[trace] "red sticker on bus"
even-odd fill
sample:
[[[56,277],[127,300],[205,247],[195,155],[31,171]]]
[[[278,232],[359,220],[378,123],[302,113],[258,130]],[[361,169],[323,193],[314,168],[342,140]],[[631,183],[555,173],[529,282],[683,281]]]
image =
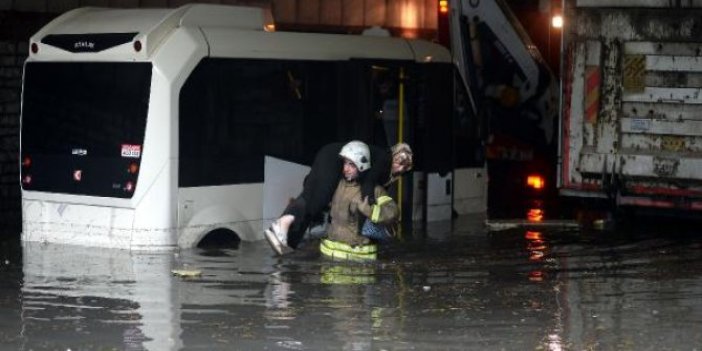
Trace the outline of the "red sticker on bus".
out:
[[[131,158],[139,158],[141,153],[141,145],[123,144],[121,146],[121,155],[122,157]]]

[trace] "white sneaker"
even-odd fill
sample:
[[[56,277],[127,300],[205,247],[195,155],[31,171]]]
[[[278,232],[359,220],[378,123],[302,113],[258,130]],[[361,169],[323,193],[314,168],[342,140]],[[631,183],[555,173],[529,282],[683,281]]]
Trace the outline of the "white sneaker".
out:
[[[284,255],[293,251],[295,251],[287,245],[287,233],[282,232],[279,225],[277,221],[274,221],[271,225],[271,227],[265,230],[264,233],[267,240],[271,246],[276,252],[279,255]]]

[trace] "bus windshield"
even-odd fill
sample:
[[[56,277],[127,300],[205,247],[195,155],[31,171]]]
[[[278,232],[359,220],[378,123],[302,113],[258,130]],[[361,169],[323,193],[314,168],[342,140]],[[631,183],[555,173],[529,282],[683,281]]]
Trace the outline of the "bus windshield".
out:
[[[21,143],[22,183],[23,189],[63,193],[130,198],[134,192],[142,153],[151,86],[151,63],[82,62],[28,62],[25,67],[22,102]]]

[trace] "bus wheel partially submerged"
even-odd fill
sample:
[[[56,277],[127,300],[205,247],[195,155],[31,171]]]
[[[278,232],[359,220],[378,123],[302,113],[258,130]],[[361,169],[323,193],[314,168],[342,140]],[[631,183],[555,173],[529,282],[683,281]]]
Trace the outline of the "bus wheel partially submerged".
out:
[[[218,228],[218,229],[211,231],[201,238],[197,243],[197,247],[206,249],[209,248],[228,248],[237,249],[241,241],[238,235],[234,232],[228,229],[224,228]]]

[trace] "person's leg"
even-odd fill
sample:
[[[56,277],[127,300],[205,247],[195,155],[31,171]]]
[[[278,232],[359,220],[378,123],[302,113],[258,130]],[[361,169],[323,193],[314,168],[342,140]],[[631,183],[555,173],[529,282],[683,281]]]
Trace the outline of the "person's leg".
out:
[[[303,222],[297,218],[304,218],[305,214],[305,201],[303,197],[299,196],[289,203],[281,216],[276,220],[272,222],[270,227],[264,231],[264,235],[273,249],[280,255],[290,252],[296,247],[299,240],[297,230],[298,225],[291,225],[295,223]],[[289,240],[292,235],[293,240]]]
[[[326,155],[330,152],[323,152],[315,160],[308,175],[305,178],[301,194],[292,202],[287,207],[279,221],[279,224],[282,231],[288,233],[288,240],[294,247],[301,241],[304,234],[313,218],[319,216],[330,203],[339,180],[341,173],[341,162],[337,154]],[[292,218],[286,215],[292,215]]]
[[[320,214],[329,203],[332,198],[340,176],[342,163],[338,155],[341,145],[329,144],[321,149],[317,154],[309,172],[304,181],[302,193],[286,207],[286,209],[278,220],[274,221],[270,228],[265,232],[266,237],[277,252],[282,255],[280,248],[287,249],[296,247],[303,238],[311,219]],[[282,247],[279,242],[284,244]]]
[[[280,228],[285,234],[286,232],[287,245],[292,248],[296,248],[302,239],[307,228],[308,221],[306,211],[306,200],[301,194],[288,205],[279,220]]]
[[[328,206],[336,186],[330,186],[326,183],[335,184],[326,180],[316,182],[314,187],[305,187],[302,194],[292,201],[287,207],[279,219],[275,223],[276,229],[280,231],[284,236],[288,246],[295,248],[302,240],[313,218],[321,214],[324,209]]]
[[[278,241],[289,248],[296,248],[303,238],[312,218],[322,213],[331,200],[335,189],[338,182],[338,178],[328,179],[328,177],[318,177],[312,178],[308,177],[302,193],[287,206],[280,218],[273,222],[269,230],[276,235]],[[271,243],[279,254],[286,248],[277,249],[276,246],[280,247],[279,243]],[[267,233],[267,237],[272,236]],[[308,181],[311,179],[315,181]]]

